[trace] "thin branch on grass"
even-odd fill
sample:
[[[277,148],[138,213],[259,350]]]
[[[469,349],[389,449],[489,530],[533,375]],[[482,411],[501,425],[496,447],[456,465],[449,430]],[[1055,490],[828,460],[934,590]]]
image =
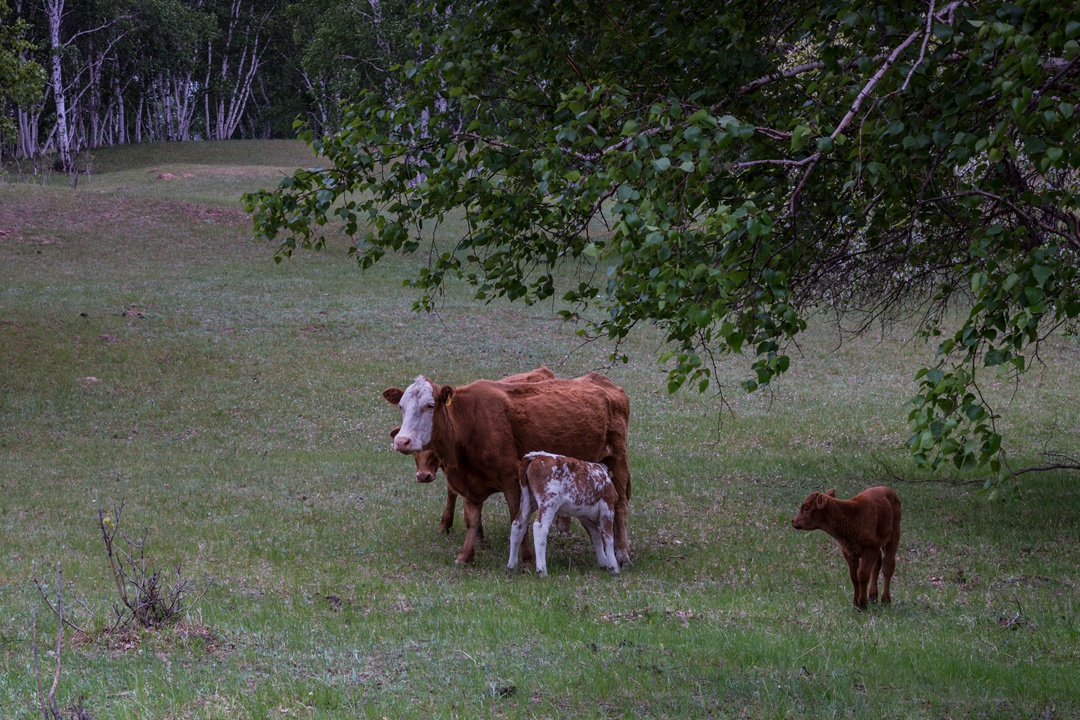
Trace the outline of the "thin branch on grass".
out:
[[[62,664],[63,630],[64,625],[62,591],[62,572],[59,562],[57,568],[57,599],[55,608],[47,599],[50,608],[59,617],[55,654],[56,664],[52,686],[47,695],[43,694],[38,654],[36,616],[36,607],[32,611],[32,645],[34,665],[38,697],[41,711],[46,720],[62,720],[62,715],[56,700],[56,694],[61,676]],[[35,575],[34,582],[40,586]]]
[[[38,591],[42,599],[61,623],[68,625],[73,631],[85,634],[85,630],[77,625],[67,617],[64,616],[62,608],[58,606],[54,606],[48,597],[36,571],[31,579]],[[58,565],[58,577],[60,571]]]

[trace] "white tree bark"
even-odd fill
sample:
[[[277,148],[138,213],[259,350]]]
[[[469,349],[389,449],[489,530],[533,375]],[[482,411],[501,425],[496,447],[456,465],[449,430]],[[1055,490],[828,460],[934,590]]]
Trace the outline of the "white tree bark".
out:
[[[240,124],[247,104],[251,97],[253,82],[261,66],[267,44],[262,37],[263,26],[270,15],[270,10],[256,18],[254,3],[246,3],[242,0],[233,0],[230,11],[230,18],[217,72],[217,98],[207,96],[205,106],[208,132],[212,132],[215,139],[229,139]],[[214,54],[213,47],[208,44],[207,51],[209,64],[207,81],[208,87]],[[213,111],[213,125],[210,124],[211,107]]]
[[[50,46],[52,50],[50,77],[50,82],[54,96],[56,120],[55,130],[56,144],[63,170],[69,174],[73,172],[74,166],[70,145],[70,138],[67,115],[67,107],[62,68],[62,54],[64,46],[60,39],[60,28],[66,0],[44,0],[44,6],[49,26]]]

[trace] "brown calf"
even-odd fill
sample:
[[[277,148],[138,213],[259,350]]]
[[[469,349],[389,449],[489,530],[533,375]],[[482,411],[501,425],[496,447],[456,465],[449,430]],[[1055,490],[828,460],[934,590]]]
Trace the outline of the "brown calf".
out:
[[[618,497],[610,472],[605,465],[543,452],[530,452],[522,459],[519,479],[521,494],[519,515],[512,522],[508,568],[517,568],[519,550],[528,528],[528,522],[534,511],[538,513],[533,529],[536,569],[539,576],[547,576],[546,557],[547,538],[552,524],[558,517],[577,517],[591,537],[599,565],[618,574],[619,567],[614,548],[614,529],[615,509]]]
[[[416,469],[416,482],[421,483],[430,483],[434,481],[437,473],[441,468],[441,462],[437,454],[432,450],[426,450],[414,454]],[[447,487],[447,498],[439,525],[440,532],[449,533],[452,528],[458,494],[448,482]],[[396,437],[401,427],[394,427],[390,432],[391,439]],[[482,524],[478,528],[478,539],[482,540],[484,536]]]
[[[837,499],[833,488],[824,493],[812,492],[806,497],[791,524],[797,530],[822,529],[836,540],[848,565],[851,581],[854,587],[854,605],[861,610],[867,608],[867,601],[878,602],[877,578],[880,570],[883,576],[881,603],[891,603],[890,582],[895,568],[896,554],[900,538],[901,502],[889,487],[877,486],[868,489],[848,500]]]

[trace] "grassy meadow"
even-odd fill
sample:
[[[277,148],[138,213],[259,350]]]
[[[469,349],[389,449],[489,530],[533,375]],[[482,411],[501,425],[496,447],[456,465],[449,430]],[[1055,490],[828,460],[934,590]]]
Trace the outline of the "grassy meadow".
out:
[[[628,340],[631,363],[607,368],[609,345],[584,342],[546,306],[475,302],[466,286],[451,287],[436,315],[416,315],[406,281],[425,257],[389,257],[366,273],[346,257],[347,241],[276,264],[270,247],[254,242],[238,197],[315,160],[296,142],[186,143],[101,151],[74,192],[61,177],[47,183],[0,181],[0,718],[38,718],[33,622],[43,685],[52,686],[56,623],[31,580],[38,573],[54,593],[56,564],[63,568],[65,608],[87,634],[66,633],[57,698],[63,706],[79,698],[94,720],[229,718],[1067,718],[1080,716],[1080,487],[1076,473],[1025,474],[1021,501],[1010,508],[986,503],[969,477],[917,472],[902,450],[914,369],[932,353],[902,324],[843,343],[828,318],[817,319],[800,342],[791,370],[769,393],[746,397],[738,388],[749,362],[727,357],[720,369],[724,395],[667,394],[657,335],[647,328]],[[422,374],[450,385],[519,372],[544,364],[566,378],[598,368],[631,396],[631,566],[615,577],[598,568],[583,530],[551,537],[548,578],[506,573],[509,521],[500,495],[484,506],[486,538],[470,567],[453,565],[465,531],[460,509],[449,536],[437,532],[445,484],[416,485],[412,460],[392,451],[388,432],[400,418],[380,392]],[[826,534],[795,532],[789,521],[807,492],[834,487],[843,498],[875,484],[889,484],[903,500],[903,532],[891,606],[855,612],[845,563]],[[1080,340],[1061,336],[1042,347],[1042,360],[1018,386],[989,374],[984,388],[1004,415],[1001,425],[1016,468],[1041,463],[1046,449],[1076,453],[1080,443]],[[117,599],[96,514],[124,502],[122,528],[133,537],[147,530],[146,557],[167,579],[179,564],[201,597],[176,626],[141,633],[106,633]]]

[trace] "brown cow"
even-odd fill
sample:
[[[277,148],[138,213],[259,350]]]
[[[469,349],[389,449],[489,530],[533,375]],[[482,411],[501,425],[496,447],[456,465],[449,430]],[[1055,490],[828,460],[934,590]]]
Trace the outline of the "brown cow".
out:
[[[851,581],[854,587],[854,605],[861,610],[867,608],[867,598],[871,602],[878,602],[877,578],[880,570],[883,576],[881,603],[891,603],[890,584],[895,567],[896,553],[900,538],[901,502],[889,487],[879,486],[870,488],[848,500],[837,499],[833,488],[824,493],[812,492],[806,498],[792,521],[792,527],[801,530],[822,529],[836,540],[848,565]]]
[[[430,449],[413,454],[416,465],[416,482],[421,483],[430,483],[434,480],[438,471],[441,467],[441,461],[436,453]],[[499,380],[499,382],[515,383],[528,382],[534,382],[556,378],[556,374],[545,366],[541,367],[531,371],[509,375]],[[452,527],[458,494],[447,480],[447,498],[441,518],[439,528],[443,533],[448,533]],[[390,431],[391,438],[395,438],[400,429],[398,426]],[[482,525],[478,529],[478,538],[483,540],[483,530]]]
[[[519,459],[529,452],[541,450],[608,465],[618,496],[615,519],[616,557],[621,564],[629,563],[626,523],[631,488],[626,439],[629,416],[629,400],[624,391],[604,376],[593,372],[573,380],[555,379],[532,383],[510,383],[479,380],[461,387],[440,386],[420,376],[405,391],[392,387],[383,392],[384,398],[402,410],[402,428],[395,439],[395,450],[408,454],[434,449],[454,490],[460,494],[465,506],[467,535],[456,562],[469,562],[474,555],[483,502],[494,493],[503,492],[512,519],[518,516],[520,497],[518,477]],[[533,557],[527,544],[522,554],[527,562]]]
[[[539,576],[547,576],[546,555],[547,539],[551,526],[557,517],[577,517],[587,531],[593,544],[600,566],[618,573],[619,567],[614,550],[614,520],[617,493],[606,465],[543,452],[532,452],[525,455],[521,463],[519,483],[521,491],[520,510],[512,524],[508,568],[513,569],[518,566],[518,552],[527,531],[529,520],[534,511],[538,513],[533,529],[536,569]]]

